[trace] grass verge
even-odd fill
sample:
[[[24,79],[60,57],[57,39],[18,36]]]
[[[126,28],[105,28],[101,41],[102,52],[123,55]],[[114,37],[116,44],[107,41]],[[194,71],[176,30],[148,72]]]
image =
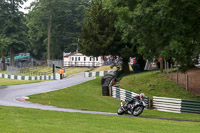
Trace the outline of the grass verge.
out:
[[[132,117],[107,116],[101,115],[84,114],[76,113],[69,113],[53,111],[48,111],[32,109],[19,108],[15,107],[6,107],[0,106],[0,133],[37,133],[35,132],[43,133],[41,132],[49,133],[53,133],[57,132],[62,133],[92,133],[96,132],[107,133],[115,133],[119,132],[128,133],[140,133],[144,132],[153,133],[167,133],[171,132],[176,133],[197,133],[200,129],[200,123],[194,122],[183,122],[163,120],[153,119],[147,119]]]
[[[34,81],[26,80],[16,80],[10,79],[0,78],[0,86],[4,86],[15,85],[26,84],[35,83],[42,82],[39,80]]]
[[[114,70],[112,69],[117,70],[117,67],[115,65],[114,67],[110,65],[105,65],[107,66],[103,66],[95,68],[94,68],[91,72],[103,71]],[[131,66],[130,64],[129,67],[129,68],[132,73],[133,70]]]
[[[47,104],[48,104],[50,100],[51,104],[51,105],[61,107],[76,109],[87,110],[95,111],[110,112],[116,113],[117,109],[120,105],[120,100],[115,99],[111,97],[106,97],[101,95],[102,91],[100,84],[100,78],[97,78],[97,79],[78,85],[64,89],[52,92],[40,94],[29,96],[31,101],[36,103]],[[152,110],[144,110],[144,111],[141,116],[156,117],[176,118],[177,119],[198,120],[200,120],[200,115],[196,114],[185,114],[169,113]]]
[[[109,112],[113,111],[114,112],[116,111],[118,106],[119,106],[119,101],[110,97],[108,97],[102,96],[102,93],[100,83],[100,78],[97,78],[97,79],[81,84],[75,86],[60,90],[47,93],[40,94],[34,95],[29,96],[31,101],[36,103],[47,104],[49,103],[49,100],[53,106],[63,107],[76,109],[89,110],[98,111]]]
[[[151,98],[153,97],[151,96],[156,96],[167,97],[184,99],[199,100],[200,100],[200,97],[195,95],[188,91],[187,91],[178,85],[173,81],[165,74],[162,73],[158,71],[154,71],[150,72],[146,72],[134,74],[123,77],[121,81],[120,82],[120,88],[121,88],[132,91],[133,92],[140,93],[144,92],[145,94]]]
[[[71,67],[66,68],[68,67],[65,68],[66,77],[71,75],[74,74],[86,71],[90,70],[92,68],[83,68],[85,67],[81,68]]]

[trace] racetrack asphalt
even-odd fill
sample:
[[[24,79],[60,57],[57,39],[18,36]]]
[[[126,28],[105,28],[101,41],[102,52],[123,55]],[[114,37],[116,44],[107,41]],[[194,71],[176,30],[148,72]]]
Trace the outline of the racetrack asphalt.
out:
[[[57,90],[62,89],[85,82],[95,79],[91,77],[87,78],[84,78],[84,73],[79,73],[69,76],[69,77],[62,80],[48,81],[37,83],[20,85],[6,86],[4,86],[0,87],[0,105],[5,106],[9,106],[20,107],[37,109],[46,110],[59,111],[66,112],[81,113],[94,114],[107,115],[118,116],[117,113],[102,112],[92,111],[80,110],[64,108],[57,107],[48,105],[44,105],[30,102],[24,100],[30,95],[44,93]],[[143,117],[140,118],[160,119],[171,120],[179,121],[183,121],[200,122],[200,121],[188,120],[173,119],[165,118],[144,117]],[[123,116],[128,117],[132,117],[134,116],[128,115],[124,115]]]
[[[44,93],[57,90],[62,89],[85,82],[95,79],[91,77],[87,78],[84,78],[84,73],[80,73],[69,76],[69,77],[62,80],[51,81],[47,81],[38,83],[28,84],[21,85],[5,86],[0,87],[0,105],[5,106],[13,106],[18,107],[31,108],[45,110],[50,110],[57,111],[81,113],[98,114],[113,115],[117,115],[114,113],[110,113],[91,111],[86,111],[73,109],[61,108],[53,106],[37,104],[38,103],[32,103],[24,100],[30,95]]]

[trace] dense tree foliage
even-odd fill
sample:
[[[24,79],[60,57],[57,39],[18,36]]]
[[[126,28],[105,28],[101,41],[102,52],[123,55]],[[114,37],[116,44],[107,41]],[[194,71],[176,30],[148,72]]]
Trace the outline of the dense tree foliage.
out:
[[[166,60],[172,59],[182,66],[180,67],[184,70],[193,66],[196,62],[198,58],[200,51],[199,49],[200,45],[200,38],[199,36],[200,32],[199,28],[200,24],[200,1],[196,0],[191,1],[183,0],[174,1],[172,0],[151,0],[147,1],[141,0],[129,0],[125,2],[118,0],[112,0],[110,8],[115,8],[115,11],[119,16],[115,26],[120,27],[123,34],[122,35],[123,40],[128,41],[137,48],[138,53],[146,59],[150,59],[155,58],[162,57]]]
[[[181,65],[182,71],[190,68],[196,64],[200,53],[199,46],[200,48],[200,32],[199,28],[200,24],[200,1],[196,0],[191,1],[183,0],[174,1],[172,0],[128,0],[124,1],[118,0],[113,0],[103,1],[93,0],[93,4],[90,11],[85,23],[84,22],[82,48],[84,52],[88,54],[95,55],[105,54],[106,50],[106,54],[117,55],[124,57],[128,57],[132,56],[139,57],[136,59],[142,59],[142,58],[150,60],[161,57],[166,60],[172,60],[176,62]],[[112,46],[115,52],[113,54],[106,46]],[[114,37],[117,30],[118,39],[114,43],[113,35]],[[103,2],[101,7],[94,4],[94,3]],[[112,26],[114,30],[109,30]],[[120,46],[115,44],[120,43]],[[112,13],[115,16],[111,16]],[[91,51],[95,51],[92,54]],[[98,27],[103,27],[101,29]],[[103,20],[100,18],[104,18]],[[110,31],[110,33],[106,32]]]
[[[115,23],[117,19],[117,15],[112,11],[109,9],[104,7],[106,3],[103,2],[98,0],[93,0],[91,4],[91,9],[87,12],[85,20],[83,24],[82,33],[82,41],[80,45],[81,49],[81,52],[87,55],[98,56],[110,55],[115,56],[119,56],[123,58],[123,69],[124,73],[129,73],[129,68],[128,64],[129,60],[130,57],[135,55],[134,48],[129,42],[124,42],[121,37],[121,33],[117,27],[115,27]]]
[[[29,49],[35,57],[40,58],[46,59],[47,55],[48,47],[46,46],[49,46],[51,59],[54,59],[61,58],[64,51],[67,52],[73,52],[76,50],[78,41],[78,35],[80,34],[81,30],[81,23],[83,19],[84,10],[89,7],[89,0],[75,0],[77,1],[71,0],[41,0],[38,2],[32,3],[32,9],[27,16],[27,25],[29,29],[30,45]]]
[[[123,58],[123,69],[125,73],[129,73],[128,66],[128,61],[129,57],[137,57],[138,62],[142,65],[146,59],[150,60],[161,57],[166,60],[172,60],[180,64],[182,69],[185,70],[195,65],[200,53],[200,0],[194,0],[190,1],[186,0],[127,0],[125,1],[119,0],[40,0],[32,3],[30,12],[26,15],[19,11],[20,5],[27,0],[1,0],[0,5],[0,56],[3,57],[11,53],[11,64],[13,64],[13,57],[14,53],[29,51],[35,57],[39,59],[51,59],[62,58],[62,52],[73,52],[77,49],[79,35],[82,31],[80,46],[82,52],[87,55],[99,56],[100,55],[108,55],[119,56]],[[83,11],[88,8],[87,12]],[[84,22],[82,21],[84,17]]]
[[[20,4],[21,4],[27,0],[2,0],[0,3],[0,45],[1,43],[0,50],[1,56],[4,57],[3,55],[7,54],[8,51],[10,51],[11,61],[11,65],[14,65],[14,53],[17,53],[21,51],[25,51],[25,48],[27,40],[27,35],[26,31],[27,31],[25,24],[23,13],[19,11]]]

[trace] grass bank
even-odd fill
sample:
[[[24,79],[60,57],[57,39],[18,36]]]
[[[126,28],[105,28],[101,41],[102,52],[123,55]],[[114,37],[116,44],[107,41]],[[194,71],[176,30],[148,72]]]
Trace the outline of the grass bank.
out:
[[[60,90],[47,93],[40,94],[29,96],[31,101],[36,103],[47,104],[48,104],[50,100],[51,104],[51,105],[61,107],[71,108],[75,109],[90,110],[95,111],[112,112],[116,112],[117,108],[119,105],[119,100],[113,99],[112,97],[108,97],[102,96],[102,93],[100,83],[100,78],[97,78],[97,79],[81,84],[75,86]]]
[[[69,108],[75,109],[88,110],[94,111],[111,112],[116,113],[117,109],[120,105],[120,100],[115,99],[111,97],[103,96],[102,95],[102,90],[100,84],[100,79],[102,78],[97,78],[97,79],[78,85],[60,90],[52,92],[40,94],[29,96],[31,101],[36,103],[47,104],[49,103],[49,100],[53,106]],[[183,114],[171,113],[163,112],[152,110],[144,110],[144,111],[141,116],[156,117],[161,117],[172,118],[181,119],[196,120],[200,120],[200,115],[196,114]]]
[[[40,80],[38,81],[39,80],[35,81],[23,80],[16,80],[10,79],[0,78],[0,86],[4,86],[15,85],[26,84],[35,83],[42,82]]]
[[[71,67],[66,68],[68,67],[65,68],[66,77],[71,75],[74,74],[87,71],[91,69],[92,68],[83,68],[85,67],[81,68]]]
[[[107,66],[103,66],[95,68],[90,72],[104,71],[113,70],[117,70],[117,67],[116,66],[114,67],[110,65],[105,65]],[[130,64],[129,67],[129,68],[132,73],[133,70],[131,66]]]
[[[158,71],[154,71],[150,72],[146,72],[134,74],[123,77],[121,81],[120,82],[120,88],[121,88],[132,91],[138,93],[144,92],[145,94],[151,98],[154,96],[168,97],[175,98],[185,99],[200,100],[200,97],[195,95],[188,91],[178,85],[173,81],[165,74],[162,73]]]
[[[57,132],[62,133],[95,133],[93,132],[112,133],[120,132],[129,133],[139,133],[143,132],[154,133],[167,133],[171,132],[176,133],[197,133],[200,129],[200,123],[194,122],[185,122],[173,121],[153,119],[147,119],[132,117],[109,116],[74,113],[70,113],[51,111],[38,110],[34,109],[29,109],[13,107],[6,107],[0,106],[0,132],[3,133],[36,133],[36,132],[40,133],[42,132],[53,133]]]

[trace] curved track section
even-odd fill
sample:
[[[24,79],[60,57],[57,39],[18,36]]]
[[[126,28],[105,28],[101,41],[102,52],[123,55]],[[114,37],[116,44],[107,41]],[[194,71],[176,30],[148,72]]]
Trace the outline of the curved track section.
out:
[[[0,87],[0,105],[5,106],[11,106],[20,107],[37,109],[46,110],[59,111],[68,112],[79,113],[96,114],[107,115],[118,116],[117,113],[100,112],[94,111],[89,111],[72,109],[56,107],[55,106],[43,105],[35,103],[29,102],[25,100],[28,95],[38,94],[40,93],[44,93],[57,90],[62,89],[75,85],[83,83],[95,79],[93,78],[84,78],[84,73],[80,73],[78,74],[74,74],[67,78],[62,80],[51,81],[39,82],[41,83],[27,84],[22,85],[6,86]],[[179,121],[183,121],[200,122],[200,121],[186,120],[176,119],[164,118],[146,117],[142,117],[142,115],[140,118],[160,119],[171,120]],[[128,117],[132,117],[134,116],[128,115],[123,115],[122,116]]]
[[[62,111],[67,112],[76,112],[83,113],[98,114],[102,114],[102,112],[88,111],[77,110],[73,109],[61,108],[53,106],[45,105],[38,104],[25,101],[25,98],[29,95],[44,93],[61,89],[65,88],[82,83],[93,79],[95,78],[84,78],[84,73],[80,73],[71,76],[68,78],[62,80],[50,81],[40,82],[42,83],[26,84],[22,85],[6,86],[0,87],[0,105],[7,106],[12,106],[19,107],[30,108],[46,110]],[[114,113],[113,113],[107,113],[105,114],[114,115]]]

